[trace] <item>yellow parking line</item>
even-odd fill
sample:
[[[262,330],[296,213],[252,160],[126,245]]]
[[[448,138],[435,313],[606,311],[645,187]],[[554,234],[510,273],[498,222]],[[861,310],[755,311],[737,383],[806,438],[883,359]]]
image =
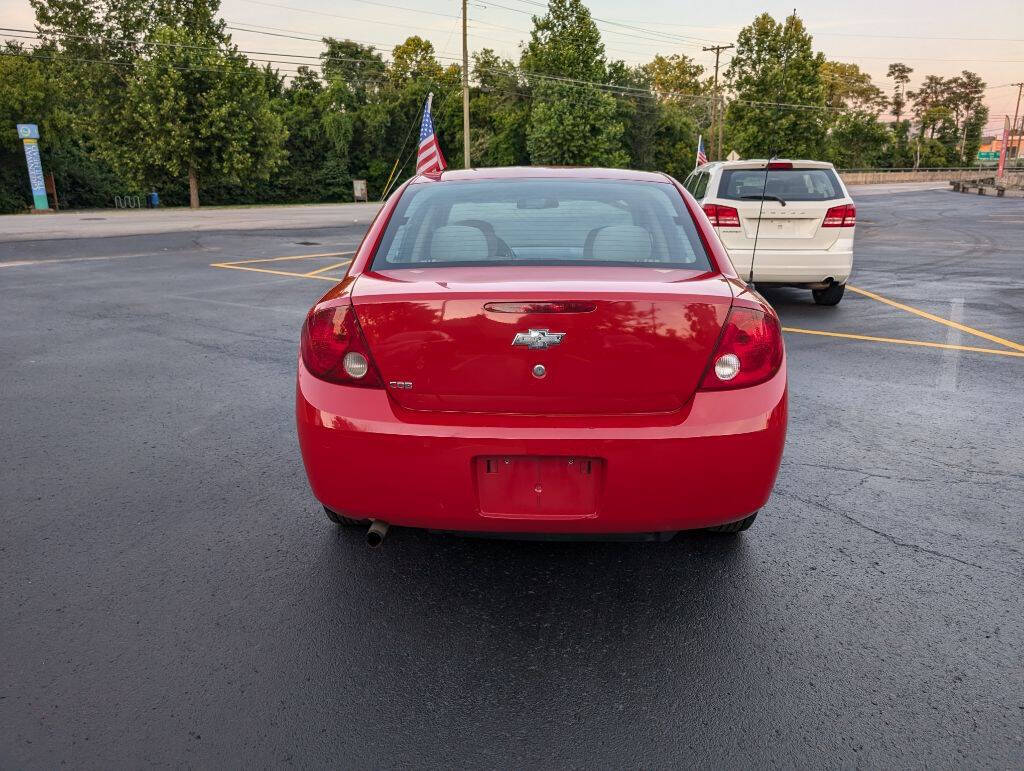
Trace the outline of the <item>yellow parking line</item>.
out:
[[[927,312],[883,297],[873,292],[855,287],[847,284],[847,289],[864,296],[904,311],[927,319],[1010,348],[1016,351],[1024,353],[1024,345],[1008,340]],[[985,351],[990,349],[973,349]],[[958,346],[951,346],[958,349]]]
[[[229,263],[221,263],[218,265],[228,265],[226,264],[241,265],[255,263],[308,259],[320,257],[338,257],[353,254],[355,252],[347,251],[342,252],[337,252],[297,255],[266,258],[250,259],[237,261],[233,261]]]
[[[342,266],[347,265],[352,261],[349,259],[309,272],[302,275],[309,277],[314,277],[325,272]]]
[[[832,332],[789,327],[783,327],[783,332],[788,332],[848,339],[863,341],[894,344],[937,348],[941,349],[966,351],[1024,358],[1024,352],[1016,352],[997,349],[913,340],[881,337],[844,333]]]
[[[308,275],[299,273],[280,271],[269,269],[249,267],[245,265],[240,265],[229,263],[213,263],[210,267],[241,270],[289,277],[315,279],[329,281],[336,284],[340,279],[319,275]]]

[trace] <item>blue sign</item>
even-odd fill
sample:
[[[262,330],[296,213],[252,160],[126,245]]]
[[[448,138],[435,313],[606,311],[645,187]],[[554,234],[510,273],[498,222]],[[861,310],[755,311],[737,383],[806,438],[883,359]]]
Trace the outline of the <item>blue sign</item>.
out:
[[[17,124],[18,135],[22,138],[34,203],[35,210],[48,210],[49,207],[38,144],[39,134],[37,124]]]

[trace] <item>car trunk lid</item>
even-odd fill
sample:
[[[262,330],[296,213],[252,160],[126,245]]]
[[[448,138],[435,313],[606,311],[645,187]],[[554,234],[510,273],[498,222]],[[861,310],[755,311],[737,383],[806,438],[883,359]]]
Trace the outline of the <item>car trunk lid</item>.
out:
[[[691,270],[643,268],[612,268],[593,269],[537,267],[403,269],[360,275],[352,291],[354,307],[374,359],[393,399],[407,409],[535,414],[617,414],[670,412],[680,409],[691,398],[708,363],[733,298],[726,280]]]

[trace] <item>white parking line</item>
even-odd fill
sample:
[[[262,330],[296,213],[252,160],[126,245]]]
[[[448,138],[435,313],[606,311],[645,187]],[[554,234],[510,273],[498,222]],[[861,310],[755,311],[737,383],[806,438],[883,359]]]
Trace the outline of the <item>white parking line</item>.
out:
[[[948,392],[956,392],[959,369],[962,353],[960,348],[948,348],[943,353],[943,364],[938,384],[940,390]],[[949,320],[958,324],[962,324],[964,312],[964,298],[958,297],[951,300]],[[947,344],[954,346],[961,346],[963,335],[960,329],[950,326],[947,330]]]

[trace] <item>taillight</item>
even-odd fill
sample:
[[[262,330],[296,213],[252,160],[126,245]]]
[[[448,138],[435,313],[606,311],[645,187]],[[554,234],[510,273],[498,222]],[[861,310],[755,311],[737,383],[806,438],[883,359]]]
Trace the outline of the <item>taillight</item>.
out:
[[[821,227],[853,227],[856,223],[856,209],[854,204],[845,204],[829,208],[822,223]]]
[[[307,369],[316,377],[334,383],[371,388],[382,388],[382,382],[374,365],[351,304],[310,310],[302,329],[300,347],[301,357]]]
[[[705,204],[703,208],[712,225],[718,227],[740,227],[739,213],[736,208],[722,205],[712,204]]]
[[[734,306],[727,318],[721,338],[713,357],[712,364],[701,386],[702,390],[739,388],[759,384],[771,378],[780,368],[783,356],[783,344],[780,326],[776,317],[757,310]]]

